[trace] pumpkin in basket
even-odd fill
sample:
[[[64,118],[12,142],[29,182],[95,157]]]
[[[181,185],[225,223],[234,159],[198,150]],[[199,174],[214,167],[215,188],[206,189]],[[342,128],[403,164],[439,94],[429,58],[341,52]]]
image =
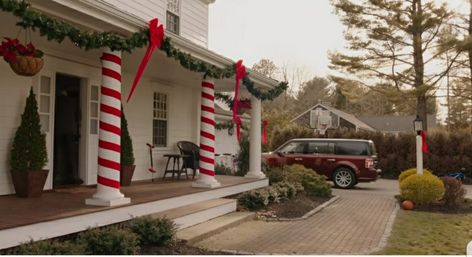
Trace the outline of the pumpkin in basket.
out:
[[[16,74],[26,76],[32,76],[38,73],[42,68],[45,62],[40,58],[43,56],[43,52],[36,49],[32,43],[27,44],[26,46],[20,43],[18,39],[5,38],[5,39],[0,46],[0,56],[3,56],[4,60],[9,63],[11,68]]]

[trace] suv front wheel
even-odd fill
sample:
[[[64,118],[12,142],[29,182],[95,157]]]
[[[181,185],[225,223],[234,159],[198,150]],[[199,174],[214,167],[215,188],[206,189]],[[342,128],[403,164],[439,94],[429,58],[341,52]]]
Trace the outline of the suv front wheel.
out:
[[[336,187],[338,187],[344,189],[352,188],[356,183],[356,179],[354,173],[351,169],[343,167],[339,168],[334,172],[333,177],[333,181]]]

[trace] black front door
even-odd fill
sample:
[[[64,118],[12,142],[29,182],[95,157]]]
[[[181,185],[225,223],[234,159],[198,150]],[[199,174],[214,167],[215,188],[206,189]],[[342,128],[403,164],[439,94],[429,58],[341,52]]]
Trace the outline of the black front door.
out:
[[[79,153],[80,131],[80,78],[60,74],[56,74],[56,81],[55,117],[54,130],[54,164],[53,181],[54,187],[68,185],[80,184],[83,182],[79,176]]]

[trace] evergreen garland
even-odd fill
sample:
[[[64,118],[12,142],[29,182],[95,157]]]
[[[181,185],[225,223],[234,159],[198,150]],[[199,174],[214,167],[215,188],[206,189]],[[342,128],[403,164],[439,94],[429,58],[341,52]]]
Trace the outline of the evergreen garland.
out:
[[[0,10],[12,13],[22,20],[16,24],[26,29],[39,30],[40,35],[45,37],[50,41],[55,41],[61,43],[65,38],[69,38],[77,47],[87,50],[108,47],[114,50],[118,50],[130,52],[136,48],[141,48],[147,45],[149,41],[149,29],[145,28],[138,32],[132,34],[130,38],[125,38],[113,32],[84,32],[64,21],[59,21],[41,13],[28,9],[29,4],[24,1],[12,0],[0,0]],[[206,76],[217,79],[229,78],[235,76],[235,63],[225,68],[220,68],[197,59],[173,46],[169,37],[165,37],[161,45],[160,50],[166,52],[167,56],[176,60],[185,68],[191,71],[202,73]],[[287,82],[282,82],[276,87],[267,91],[257,89],[247,75],[243,79],[243,84],[251,94],[262,101],[275,99],[279,95],[287,89]]]
[[[30,170],[42,170],[48,159],[46,146],[45,135],[41,133],[40,117],[38,111],[38,106],[35,95],[31,87],[30,93],[26,101],[26,105],[23,113],[21,117],[21,123],[16,132],[13,141],[10,158],[10,166],[12,171],[16,172]]]
[[[132,141],[128,128],[128,124],[125,115],[123,111],[123,107],[121,107],[121,156],[120,154],[121,162],[120,160],[121,165],[128,165],[126,166],[134,165],[135,158],[134,158]]]
[[[218,123],[216,124],[215,127],[216,130],[233,129],[234,128],[234,124],[233,121],[226,121],[228,122]]]

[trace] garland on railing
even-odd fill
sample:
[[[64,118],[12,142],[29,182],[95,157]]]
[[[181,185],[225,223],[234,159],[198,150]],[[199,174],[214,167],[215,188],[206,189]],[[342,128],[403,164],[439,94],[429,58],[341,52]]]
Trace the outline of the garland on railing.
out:
[[[228,121],[226,122],[220,123],[216,123],[215,128],[216,130],[233,129],[234,127],[234,123],[232,121]]]
[[[66,38],[69,38],[76,46],[87,50],[108,47],[114,50],[119,50],[129,52],[136,48],[141,48],[148,44],[149,40],[149,28],[144,28],[138,32],[132,34],[130,38],[125,38],[113,32],[84,32],[68,23],[51,18],[44,14],[29,9],[29,4],[24,1],[12,0],[0,0],[0,10],[12,13],[22,20],[16,24],[26,29],[29,28],[34,31],[38,29],[41,36],[45,36],[50,41],[54,40],[60,43]],[[160,50],[165,51],[168,57],[171,57],[178,61],[183,67],[194,72],[198,72],[202,73],[206,76],[217,79],[228,78],[235,76],[235,64],[229,66],[225,68],[220,68],[197,59],[190,55],[173,46],[169,37],[166,37],[163,41]],[[249,92],[257,98],[261,100],[272,100],[286,90],[288,84],[285,82],[280,82],[278,86],[266,91],[260,90],[256,88],[247,75],[243,79],[243,83]]]

